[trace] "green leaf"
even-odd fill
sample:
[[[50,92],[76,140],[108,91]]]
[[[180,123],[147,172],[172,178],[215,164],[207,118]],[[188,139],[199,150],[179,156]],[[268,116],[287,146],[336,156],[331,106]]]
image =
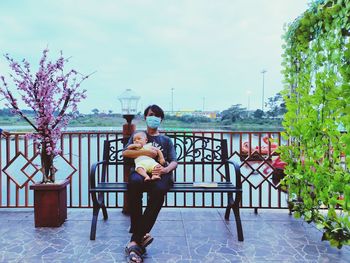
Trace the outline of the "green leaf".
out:
[[[317,229],[322,230],[320,229],[324,229],[324,225],[320,223],[317,223],[316,225]]]

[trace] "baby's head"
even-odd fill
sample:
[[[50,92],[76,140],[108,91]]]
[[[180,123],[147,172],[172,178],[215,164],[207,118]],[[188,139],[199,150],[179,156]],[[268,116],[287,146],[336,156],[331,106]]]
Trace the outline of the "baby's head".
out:
[[[133,143],[141,144],[142,146],[146,144],[147,142],[147,136],[145,132],[141,131],[140,132],[136,132],[133,137]]]

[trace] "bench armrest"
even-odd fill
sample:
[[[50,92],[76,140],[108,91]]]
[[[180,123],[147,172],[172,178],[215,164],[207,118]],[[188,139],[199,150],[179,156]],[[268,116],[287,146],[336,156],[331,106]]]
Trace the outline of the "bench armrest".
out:
[[[89,190],[95,188],[96,186],[96,171],[98,166],[101,165],[105,165],[106,163],[106,161],[99,161],[101,162],[97,162],[91,165],[89,177],[90,181]],[[102,174],[101,180],[103,181],[105,180],[105,176]],[[102,173],[105,173],[105,169],[102,169]]]
[[[242,175],[240,170],[240,166],[237,162],[229,161],[231,160],[226,160],[226,161],[229,165],[233,165],[235,170],[236,184],[234,185],[238,188],[242,189],[242,185],[241,178]]]

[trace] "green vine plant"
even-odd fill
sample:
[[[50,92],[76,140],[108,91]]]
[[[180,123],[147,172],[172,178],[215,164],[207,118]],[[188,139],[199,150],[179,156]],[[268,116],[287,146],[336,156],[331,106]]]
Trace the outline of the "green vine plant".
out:
[[[350,0],[319,0],[311,3],[307,11],[286,27],[284,38],[283,70],[285,85],[283,92],[287,110],[283,123],[285,130],[283,136],[289,140],[289,145],[280,148],[281,158],[289,164],[285,167],[286,178],[284,182],[288,188],[290,201],[295,217],[302,217],[306,222],[315,224],[317,228],[323,231],[322,240],[328,240],[332,246],[340,248],[344,245],[350,245],[350,222],[349,218],[350,202],[350,66]]]

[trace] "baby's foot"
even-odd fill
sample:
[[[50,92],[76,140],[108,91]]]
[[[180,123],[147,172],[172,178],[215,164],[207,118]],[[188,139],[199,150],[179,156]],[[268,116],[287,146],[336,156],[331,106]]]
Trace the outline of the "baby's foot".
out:
[[[154,181],[162,179],[160,177],[160,176],[153,175],[151,179],[152,180]]]
[[[151,178],[149,176],[145,176],[147,177],[144,177],[144,181],[147,182],[147,181],[151,181]]]

